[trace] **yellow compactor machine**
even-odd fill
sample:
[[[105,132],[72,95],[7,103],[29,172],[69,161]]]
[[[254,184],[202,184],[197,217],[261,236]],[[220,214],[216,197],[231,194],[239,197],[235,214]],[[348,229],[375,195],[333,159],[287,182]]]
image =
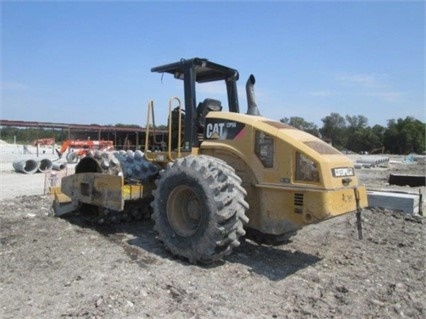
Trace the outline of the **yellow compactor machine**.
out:
[[[149,101],[145,150],[136,152],[96,153],[81,160],[76,169],[76,174],[63,178],[61,192],[72,199],[72,205],[62,206],[60,193],[54,203],[56,216],[78,209],[80,213],[95,216],[98,220],[130,218],[144,214],[152,217],[160,239],[171,253],[187,259],[191,262],[208,262],[219,259],[228,254],[239,244],[243,235],[262,242],[285,240],[303,226],[323,221],[330,218],[351,212],[356,213],[360,232],[360,211],[368,205],[366,191],[363,186],[359,186],[352,161],[337,150],[317,137],[282,123],[261,116],[254,97],[255,77],[251,75],[246,84],[248,110],[245,114],[240,113],[237,90],[238,71],[212,62],[206,59],[194,58],[152,68],[153,72],[168,73],[184,82],[184,102],[177,98],[172,98],[169,105],[168,140],[157,143],[155,138],[154,111],[153,101]],[[196,84],[221,80],[225,84],[227,100],[224,105],[217,99],[207,98],[202,101],[196,101]]]

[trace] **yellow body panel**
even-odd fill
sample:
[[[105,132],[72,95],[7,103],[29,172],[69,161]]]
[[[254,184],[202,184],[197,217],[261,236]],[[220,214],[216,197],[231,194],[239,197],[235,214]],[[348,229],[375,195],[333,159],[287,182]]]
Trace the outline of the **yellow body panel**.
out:
[[[144,158],[149,161],[157,164],[163,168],[170,162],[171,162],[177,159],[179,155],[183,157],[191,155],[198,155],[198,148],[192,148],[191,152],[185,152],[181,151],[179,152],[176,150],[168,152],[169,151],[157,151],[153,152],[149,151],[146,152]]]
[[[136,185],[126,184],[122,186],[122,199],[125,200],[134,200],[142,198],[144,195],[144,186],[140,185]]]
[[[200,147],[200,153],[221,158],[234,168],[242,180],[242,185],[247,191],[247,200],[250,207],[248,212],[249,222],[248,226],[264,233],[278,235],[292,232],[306,225],[318,222],[332,217],[362,209],[368,205],[365,187],[358,185],[358,180],[355,175],[347,176],[334,176],[334,169],[342,169],[342,172],[353,172],[353,162],[344,155],[321,140],[307,133],[281,123],[268,120],[263,117],[232,113],[211,112],[206,116],[219,123],[223,120],[226,126],[233,121],[244,124],[242,128],[234,138],[221,138],[220,134],[212,134],[215,138],[205,139]],[[271,137],[273,141],[272,161],[268,166],[255,154],[256,132],[261,132]],[[298,153],[313,161],[317,180],[298,180],[296,164]],[[300,166],[301,173],[305,173],[308,169]]]
[[[96,173],[85,173],[83,174],[75,174],[63,178],[61,189],[63,193],[78,202],[90,204],[118,211],[122,211],[126,200],[136,200],[141,198],[145,195],[143,185],[136,185],[124,184],[123,178],[121,176]]]
[[[61,187],[59,186],[49,187],[49,194],[53,196],[54,200],[58,202],[59,203],[68,203],[72,201],[70,197],[69,197],[63,193],[62,194]]]
[[[350,212],[356,212],[357,206],[355,191],[358,191],[360,197],[359,206],[363,207],[367,206],[367,199],[365,187],[340,189],[336,190],[296,189],[286,188],[260,184],[256,186],[259,192],[260,206],[261,215],[252,211],[248,214],[251,227],[268,233],[278,235],[286,233],[290,233],[306,225],[318,222]]]

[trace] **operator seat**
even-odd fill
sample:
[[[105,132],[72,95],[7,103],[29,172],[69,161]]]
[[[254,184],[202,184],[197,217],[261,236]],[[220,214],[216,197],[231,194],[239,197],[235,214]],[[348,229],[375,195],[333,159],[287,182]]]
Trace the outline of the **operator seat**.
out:
[[[205,124],[205,119],[207,114],[211,111],[221,111],[222,109],[221,101],[209,98],[206,98],[202,103],[201,101],[197,107],[197,118],[199,131],[200,131],[204,130]]]

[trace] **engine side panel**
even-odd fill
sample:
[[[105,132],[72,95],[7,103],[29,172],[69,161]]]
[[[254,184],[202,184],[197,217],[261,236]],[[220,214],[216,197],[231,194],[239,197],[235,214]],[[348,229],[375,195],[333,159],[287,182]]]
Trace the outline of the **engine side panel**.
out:
[[[216,113],[207,115],[205,137],[200,147],[201,153],[221,158],[234,168],[242,180],[247,193],[247,200],[250,206],[248,213],[249,227],[267,234],[281,235],[293,232],[301,227],[356,210],[367,206],[367,195],[364,187],[358,186],[358,181],[353,169],[353,163],[345,156],[324,142],[306,133],[287,126],[279,122],[267,121],[260,117],[237,114]]]

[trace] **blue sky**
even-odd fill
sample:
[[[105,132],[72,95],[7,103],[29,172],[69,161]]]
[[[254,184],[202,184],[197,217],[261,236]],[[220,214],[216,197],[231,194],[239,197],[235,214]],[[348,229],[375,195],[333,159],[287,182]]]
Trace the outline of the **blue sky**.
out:
[[[238,69],[240,73],[239,90],[241,111],[246,111],[245,82],[252,72],[256,77],[255,93],[261,114],[276,121],[284,117],[299,116],[322,127],[322,119],[333,111],[343,115],[365,115],[371,126],[378,124],[386,126],[387,120],[412,116],[425,122],[425,3],[421,1],[265,1],[143,1],[121,2],[104,1],[50,2],[29,2],[1,1],[1,119],[89,124],[136,124],[144,126],[146,122],[147,104],[151,98],[155,101],[157,124],[166,124],[169,96],[183,96],[183,83],[170,76],[150,72],[151,67],[178,61],[182,58],[200,57]],[[197,98],[212,97],[227,100],[220,85],[215,83],[198,87]]]

